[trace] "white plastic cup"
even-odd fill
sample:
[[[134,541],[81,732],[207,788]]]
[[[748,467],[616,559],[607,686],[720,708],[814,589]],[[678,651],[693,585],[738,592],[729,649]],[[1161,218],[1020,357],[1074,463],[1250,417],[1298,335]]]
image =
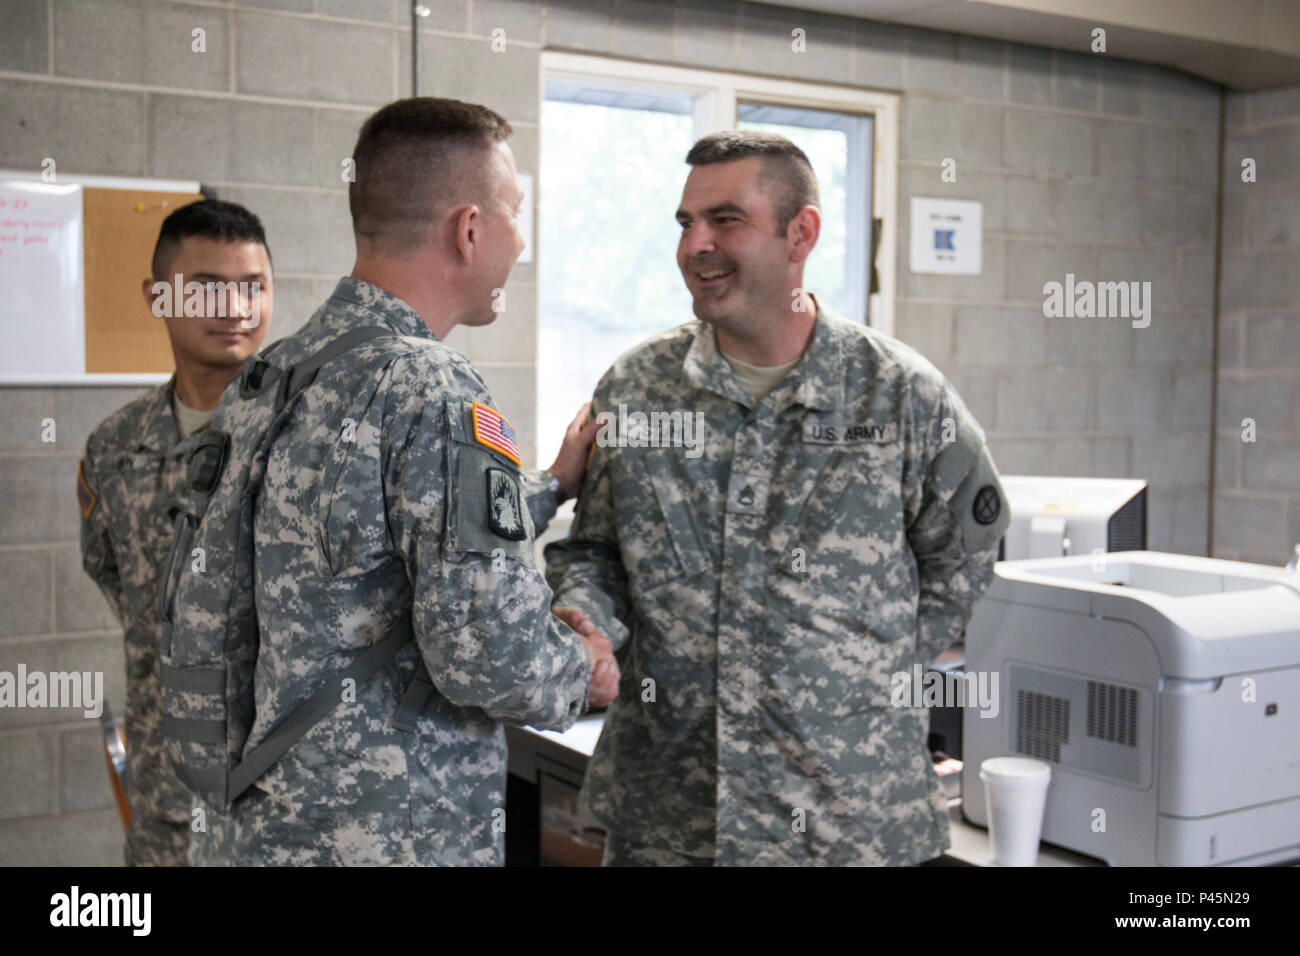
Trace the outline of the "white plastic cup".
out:
[[[1001,866],[1035,866],[1051,772],[1049,765],[1041,761],[1019,757],[997,757],[982,760],[979,776],[984,785],[988,824],[994,864]]]

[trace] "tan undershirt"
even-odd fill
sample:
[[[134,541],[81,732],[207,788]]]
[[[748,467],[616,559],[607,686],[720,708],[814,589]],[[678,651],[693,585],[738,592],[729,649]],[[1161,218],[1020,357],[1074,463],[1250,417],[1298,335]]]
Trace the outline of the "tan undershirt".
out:
[[[767,367],[750,365],[726,354],[718,350],[731,368],[739,383],[753,398],[756,404],[760,404],[766,397],[787,375],[799,361],[802,356],[786,364]]]
[[[183,403],[173,391],[173,410],[177,420],[180,435],[183,439],[203,428],[207,427],[215,413],[215,409],[204,411],[191,408]]]

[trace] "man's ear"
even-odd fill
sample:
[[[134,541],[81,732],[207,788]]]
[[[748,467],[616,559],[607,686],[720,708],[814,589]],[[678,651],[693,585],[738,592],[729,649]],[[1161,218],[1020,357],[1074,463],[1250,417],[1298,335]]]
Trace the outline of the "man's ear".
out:
[[[142,280],[141,287],[145,302],[150,311],[154,313],[154,306],[155,302],[160,295],[169,295],[168,291],[155,291],[155,288],[161,285],[167,285],[168,283],[157,281],[150,277]]]
[[[820,230],[820,213],[816,206],[806,205],[793,217],[787,228],[787,239],[790,245],[790,262],[801,263],[810,255],[818,239]]]
[[[469,204],[452,211],[451,218],[454,225],[454,240],[456,253],[460,264],[468,266],[472,263],[477,244],[480,238],[478,231],[482,225],[481,211],[477,205]]]

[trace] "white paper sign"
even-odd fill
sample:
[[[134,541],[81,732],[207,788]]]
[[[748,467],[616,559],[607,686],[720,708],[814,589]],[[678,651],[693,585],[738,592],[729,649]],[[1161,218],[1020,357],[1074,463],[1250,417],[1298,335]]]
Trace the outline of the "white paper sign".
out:
[[[85,374],[82,186],[3,181],[0,190],[0,377],[11,380],[36,375]]]
[[[977,275],[982,272],[982,203],[974,201],[911,197],[910,270],[914,273],[931,273]]]

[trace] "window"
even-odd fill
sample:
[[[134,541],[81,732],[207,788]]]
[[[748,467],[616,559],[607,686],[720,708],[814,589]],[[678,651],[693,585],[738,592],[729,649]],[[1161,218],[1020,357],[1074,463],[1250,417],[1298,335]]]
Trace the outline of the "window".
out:
[[[805,270],[805,285],[836,312],[891,332],[893,325],[897,96],[548,52],[543,54],[545,93],[540,126],[539,213],[538,459],[548,462],[558,450],[564,426],[617,356],[653,335],[693,319],[690,300],[674,259],[680,229],[673,218],[688,171],[683,157],[698,137],[721,128],[770,129],[788,137],[806,151],[818,176],[823,215],[822,234]],[[871,289],[873,218],[888,222],[873,257],[880,288]]]

